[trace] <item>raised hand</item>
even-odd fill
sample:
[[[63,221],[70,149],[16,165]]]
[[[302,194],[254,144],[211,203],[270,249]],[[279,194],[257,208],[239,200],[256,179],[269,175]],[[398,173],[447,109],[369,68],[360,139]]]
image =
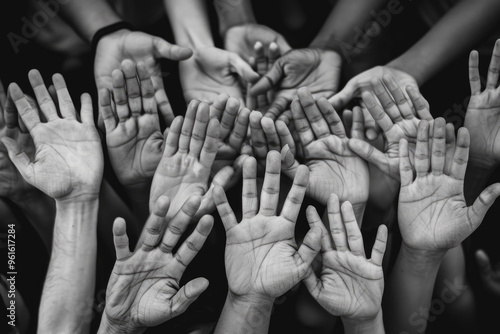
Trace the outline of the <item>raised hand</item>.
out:
[[[129,59],[136,63],[142,62],[146,70],[151,76],[156,95],[157,102],[163,106],[162,110],[164,117],[173,119],[173,113],[163,88],[163,77],[160,65],[160,59],[167,59],[181,61],[189,58],[193,55],[191,49],[170,44],[161,38],[141,32],[123,29],[114,33],[104,36],[99,42],[97,46],[94,64],[94,71],[95,79],[98,90],[105,88],[110,90],[113,88],[112,81],[112,72],[120,67],[123,60]]]
[[[280,152],[270,151],[267,158],[266,171],[263,188],[260,198],[260,207],[258,203],[256,160],[251,156],[244,161],[243,176],[242,221],[238,224],[236,217],[228,202],[222,187],[217,187],[214,191],[214,199],[226,231],[225,263],[229,289],[229,294],[236,299],[254,299],[270,301],[286,292],[306,276],[310,266],[320,247],[321,229],[313,228],[307,233],[301,246],[297,247],[294,236],[295,225],[305,193],[309,174],[307,167],[299,166],[291,189],[288,195],[280,215],[277,215],[277,206],[279,198],[280,178]]]
[[[209,119],[209,105],[193,100],[189,105],[184,119],[181,115],[175,118],[169,130],[164,146],[163,156],[154,175],[150,195],[150,210],[161,195],[165,195],[172,199],[168,215],[169,218],[176,214],[187,199],[193,195],[202,196],[202,203],[197,214],[197,218],[215,209],[212,197],[213,186],[217,184],[225,186],[232,176],[233,171],[231,166],[226,166],[217,173],[210,183],[210,173],[216,156],[220,134],[220,125],[216,118]]]
[[[288,44],[283,36],[270,28],[269,27],[257,24],[250,23],[248,24],[234,26],[228,29],[225,35],[225,49],[232,52],[236,53],[248,63],[254,52],[254,45],[258,42],[262,43],[263,49],[267,53],[272,43],[274,43],[278,48],[279,53],[283,54],[289,51],[291,48]]]
[[[79,116],[81,123],[77,118],[77,114],[63,78],[60,74],[55,74],[52,79],[58,97],[58,108],[62,117],[58,116],[58,111],[38,71],[32,70],[29,74],[29,79],[34,91],[41,110],[41,116],[30,103],[17,84],[11,84],[9,91],[24,124],[32,137],[35,147],[34,157],[30,158],[21,145],[12,138],[5,137],[1,139],[7,149],[11,160],[28,183],[37,188],[56,200],[79,198],[94,199],[98,197],[103,171],[103,157],[100,139],[94,124],[91,97],[87,94],[83,94],[81,98],[82,107]],[[40,116],[48,121],[41,123]]]
[[[265,168],[265,164],[268,153],[273,150],[280,151],[284,146],[288,145],[289,150],[294,154],[295,152],[295,143],[289,129],[283,121],[278,121],[274,122],[270,117],[262,117],[261,113],[257,111],[252,111],[249,118],[250,120],[250,137],[251,141],[250,145],[244,147],[243,153],[254,156],[259,164],[260,167]]]
[[[367,163],[349,149],[347,136],[343,125],[337,113],[324,97],[316,101],[306,88],[298,91],[299,99],[292,103],[292,111],[295,124],[301,142],[306,166],[308,166],[311,174],[307,194],[325,206],[331,193],[337,194],[341,201],[349,201],[357,208],[364,207],[368,197],[368,188],[369,184]],[[293,177],[297,171],[298,163],[288,149],[284,147],[283,154],[283,170],[286,175]],[[352,137],[363,139],[363,133],[356,127],[352,127]],[[360,116],[356,114],[354,119],[357,123]]]
[[[297,95],[297,90],[301,87],[307,86],[315,98],[324,97],[328,98],[337,92],[341,68],[341,57],[335,52],[316,49],[296,49],[288,52],[278,59],[273,66],[250,90],[250,94],[255,96],[260,95],[276,87],[277,93],[271,106],[268,110],[265,116],[276,119],[285,111],[292,101]]]
[[[500,88],[497,87],[498,83],[500,68],[500,40],[496,41],[488,71],[486,88],[481,92],[481,86],[479,70],[479,57],[477,51],[472,51],[469,60],[469,77],[471,89],[471,96],[467,110],[464,125],[468,129],[472,139],[470,149],[471,160],[473,160],[492,168],[500,163]]]
[[[409,144],[410,154],[410,159],[413,159],[416,141],[418,125],[422,118],[428,121],[432,121],[433,119],[421,95],[413,87],[408,87],[407,91],[414,103],[419,118],[415,117],[413,108],[396,81],[390,75],[384,75],[383,82],[375,77],[372,81],[372,88],[375,94],[368,92],[364,92],[362,96],[364,104],[383,132],[386,140],[383,153],[365,141],[355,138],[349,139],[349,148],[364,159],[373,164],[386,174],[397,181],[399,181],[399,141],[403,138],[407,140]],[[454,136],[454,127],[450,124],[447,129],[448,133],[448,137]]]
[[[432,141],[430,145],[430,135],[429,124],[426,120],[419,123],[414,163],[409,160],[408,142],[401,138],[399,151],[400,161],[401,187],[400,191],[398,213],[399,226],[404,243],[408,248],[421,251],[442,252],[457,246],[475,230],[481,223],[484,216],[489,208],[500,194],[500,184],[494,184],[484,190],[471,207],[467,207],[464,197],[464,179],[467,166],[470,141],[468,130],[464,128],[459,128],[456,146],[449,173],[444,170],[447,159],[445,137],[445,123],[443,118],[437,118],[434,123],[432,135]],[[413,175],[412,163],[416,172],[416,179]]]
[[[352,207],[349,202],[344,202],[340,208],[337,195],[332,194],[328,201],[328,215],[330,232],[324,225],[314,207],[308,207],[307,212],[307,218],[311,229],[317,226],[323,230],[321,242],[321,253],[322,265],[319,279],[313,270],[304,283],[315,300],[332,315],[344,317],[353,320],[360,320],[373,319],[381,314],[381,304],[384,286],[382,263],[387,241],[387,228],[384,224],[379,227],[376,240],[372,248],[371,259],[367,259],[364,248],[362,235],[354,215]]]
[[[117,259],[109,281],[106,293],[106,303],[99,333],[119,332],[124,333],[142,333],[149,327],[157,326],[183,313],[203,292],[208,286],[208,281],[204,278],[197,278],[180,287],[180,280],[186,268],[202,247],[213,226],[213,217],[205,216],[201,218],[195,229],[174,254],[173,250],[200,205],[200,199],[197,195],[189,198],[178,213],[165,224],[165,219],[170,203],[169,198],[161,196],[158,200],[152,213],[144,226],[143,239],[134,252],[130,251],[125,222],[122,218],[117,218],[114,223],[113,232]]]
[[[348,81],[343,89],[329,99],[330,103],[337,109],[340,109],[344,107],[353,99],[357,97],[361,97],[362,93],[366,90],[371,90],[372,82],[373,78],[378,78],[380,81],[386,75],[392,76],[396,82],[398,86],[406,88],[410,85],[417,92],[419,92],[417,81],[410,75],[405,72],[386,66],[376,66],[359,74]]]
[[[121,184],[128,188],[140,188],[149,187],[156,169],[162,157],[163,145],[163,137],[161,132],[157,106],[154,96],[154,89],[150,74],[143,63],[135,64],[129,60],[124,60],[121,65],[121,69],[114,70],[112,74],[113,82],[112,97],[106,88],[100,90],[99,94],[100,112],[103,119],[106,131],[106,142],[112,166]]]
[[[222,93],[229,95],[243,101],[244,99],[239,79],[252,83],[258,79],[258,74],[253,71],[250,65],[243,60],[237,54],[213,47],[206,47],[204,48],[195,50],[194,56],[190,59],[179,64],[179,74],[186,101],[197,99],[204,102],[212,103]]]
[[[488,256],[483,250],[478,250],[475,255],[478,266],[480,270],[481,280],[482,278],[484,288],[490,293],[496,296],[496,297],[500,297],[500,268],[498,263],[493,269]]]

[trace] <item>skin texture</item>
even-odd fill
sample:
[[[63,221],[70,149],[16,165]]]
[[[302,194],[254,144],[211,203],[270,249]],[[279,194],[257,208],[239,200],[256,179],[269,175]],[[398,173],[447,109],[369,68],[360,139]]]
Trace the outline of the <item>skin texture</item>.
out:
[[[285,293],[306,276],[308,269],[319,249],[320,229],[315,227],[307,233],[301,246],[297,246],[294,236],[294,229],[307,184],[309,172],[305,166],[300,166],[280,215],[276,214],[279,197],[280,171],[280,152],[270,151],[267,158],[266,173],[259,206],[257,192],[257,162],[252,156],[244,161],[243,178],[243,218],[239,224],[227,200],[225,193],[221,187],[215,187],[214,199],[226,231],[226,243],[225,262],[229,291],[225,307],[216,328],[216,333],[234,332],[237,327],[260,332],[265,331],[269,323],[270,311],[269,305],[277,297]],[[265,316],[260,329],[254,328],[249,318],[242,318],[245,314],[236,315],[230,311],[237,309],[242,303],[253,314],[256,308]]]
[[[329,197],[332,192],[336,193],[342,201],[349,201],[356,206],[364,206],[368,197],[368,168],[366,162],[348,148],[348,138],[339,116],[325,98],[315,100],[307,89],[299,89],[299,100],[292,102],[292,112],[294,116],[295,129],[297,129],[305,160],[305,164],[310,170],[310,180],[308,190],[308,195],[326,206]],[[291,178],[295,175],[298,164],[289,150],[285,147],[283,154],[283,172]],[[364,133],[357,131],[358,127],[353,127],[351,131],[353,137],[362,138]]]
[[[338,83],[340,76],[341,58],[336,52],[313,49],[295,49],[285,54],[276,61],[273,66],[250,90],[251,95],[256,96],[264,93],[273,88],[277,88],[277,93],[271,106],[265,115],[275,120],[285,111],[292,101],[297,95],[297,90],[301,87],[307,86],[315,98],[324,97],[331,97],[338,89]]]
[[[197,210],[201,202],[200,197],[195,195],[189,198],[178,213],[169,221],[164,220],[170,204],[169,198],[163,196],[159,198],[152,213],[146,222],[141,240],[134,251],[130,251],[124,220],[118,217],[114,222],[113,231],[117,259],[107,287],[106,298],[106,306],[99,333],[140,333],[145,331],[147,327],[156,326],[181,314],[199,297],[208,286],[208,281],[202,277],[191,280],[180,288],[180,280],[186,268],[202,247],[213,226],[213,219],[210,215],[202,217],[193,232],[181,245],[177,252],[172,252]]]

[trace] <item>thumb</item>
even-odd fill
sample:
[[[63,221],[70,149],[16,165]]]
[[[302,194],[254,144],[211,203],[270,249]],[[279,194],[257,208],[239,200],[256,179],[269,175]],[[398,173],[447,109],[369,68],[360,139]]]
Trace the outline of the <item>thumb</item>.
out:
[[[260,95],[265,93],[274,87],[280,82],[284,75],[282,67],[282,59],[284,58],[279,58],[274,64],[271,68],[262,78],[254,84],[250,91],[250,95],[255,96]]]
[[[298,257],[298,259],[300,279],[303,279],[307,273],[314,259],[319,252],[321,248],[321,243],[322,231],[320,227],[315,227],[310,229],[304,238],[302,245],[299,248],[296,254]]]
[[[30,160],[26,153],[22,149],[20,145],[14,140],[12,138],[4,137],[0,139],[0,140],[4,145],[7,150],[9,157],[12,162],[16,167],[24,179],[28,181],[32,175],[32,170],[33,169],[29,168]]]
[[[476,221],[472,223],[474,231],[481,223],[484,217],[489,209],[500,194],[500,183],[496,183],[491,185],[484,190],[482,192],[479,196],[475,201],[470,209],[472,208],[472,212],[476,217]]]
[[[282,170],[289,178],[293,180],[297,171],[299,164],[292,153],[290,148],[287,143],[283,148],[282,147],[281,154]]]
[[[164,58],[172,60],[176,60],[178,61],[185,60],[189,58],[193,55],[193,51],[191,49],[184,47],[168,43],[163,39],[155,36],[153,41],[155,50],[155,54],[159,58]]]
[[[172,318],[177,316],[185,312],[190,305],[206,290],[209,284],[208,280],[204,278],[197,278],[190,281],[179,290],[174,296],[172,302],[172,311],[171,309]]]
[[[250,65],[241,58],[238,54],[230,52],[229,55],[229,62],[231,67],[231,71],[238,74],[241,78],[250,83],[254,83],[259,79],[259,75],[252,69]]]
[[[482,278],[485,279],[492,274],[492,269],[490,261],[488,255],[482,250],[478,250],[475,255],[476,259],[480,272]]]
[[[351,150],[363,159],[374,165],[384,173],[390,176],[389,164],[385,155],[381,152],[368,143],[362,140],[356,138],[352,138],[348,140],[348,145]]]

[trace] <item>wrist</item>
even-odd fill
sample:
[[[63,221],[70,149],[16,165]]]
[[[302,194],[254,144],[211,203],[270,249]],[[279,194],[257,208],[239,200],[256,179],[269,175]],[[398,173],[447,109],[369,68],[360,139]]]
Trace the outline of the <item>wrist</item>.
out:
[[[123,324],[118,323],[120,322],[111,321],[108,317],[105,310],[102,316],[100,325],[98,330],[98,334],[137,334],[144,333],[147,329],[131,328],[130,326]]]
[[[404,261],[413,272],[417,275],[421,273],[426,273],[427,269],[431,269],[431,270],[439,268],[442,260],[447,250],[439,250],[435,251],[418,249],[414,247],[409,246],[403,240],[400,250],[399,254],[404,260]]]
[[[421,64],[417,64],[415,60],[406,59],[407,55],[405,53],[399,57],[386,64],[385,66],[395,69],[399,71],[404,72],[414,78],[419,87],[426,81],[422,75],[422,71],[417,70],[422,68]]]
[[[113,34],[118,33],[119,35],[130,31],[135,30],[133,26],[127,22],[121,21],[117,21],[113,23],[102,27],[96,31],[94,33],[92,36],[91,45],[94,52],[96,51],[100,41],[106,37]]]
[[[380,308],[378,312],[374,316],[370,317],[357,318],[341,317],[344,328],[346,334],[363,333],[384,333],[384,326],[383,322],[382,309]]]

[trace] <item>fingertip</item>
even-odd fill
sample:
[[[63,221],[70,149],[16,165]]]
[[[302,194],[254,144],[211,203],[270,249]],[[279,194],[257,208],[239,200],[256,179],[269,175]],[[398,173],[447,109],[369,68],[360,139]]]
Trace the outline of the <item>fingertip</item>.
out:
[[[120,217],[118,217],[114,220],[113,227],[113,234],[116,236],[121,236],[126,234],[126,223],[124,219]]]

